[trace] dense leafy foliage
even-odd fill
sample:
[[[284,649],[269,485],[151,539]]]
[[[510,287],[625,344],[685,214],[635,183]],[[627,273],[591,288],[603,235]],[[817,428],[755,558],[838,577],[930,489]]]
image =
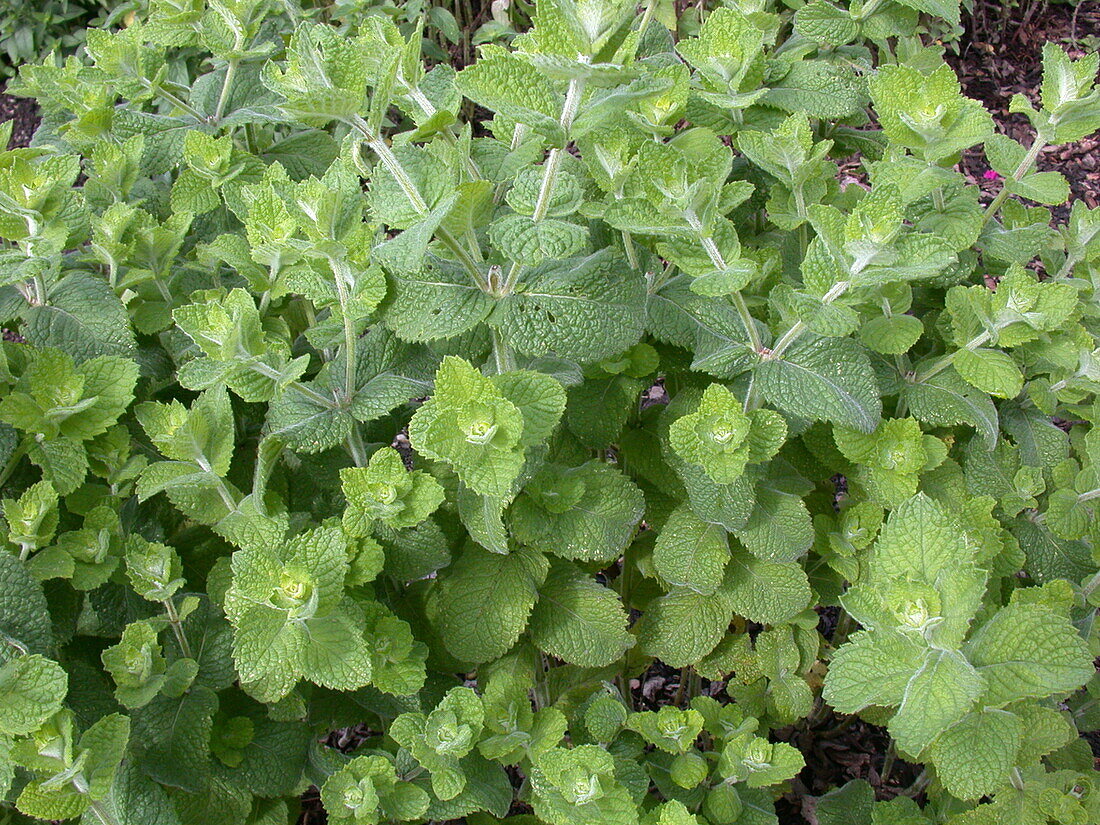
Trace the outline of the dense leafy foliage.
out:
[[[59,54],[64,55],[73,53],[82,42],[89,23],[109,20],[114,10],[123,15],[126,11],[123,3],[116,0],[46,0],[40,3],[29,4],[18,0],[0,0],[0,77],[7,78],[15,74],[22,64],[43,59],[46,55]]]
[[[1100,211],[1067,202],[1067,181],[1036,166],[1043,147],[1078,140],[1100,127],[1097,54],[1077,60],[1050,44],[1038,97],[1012,102],[1035,128],[1030,147],[1003,135],[919,34],[921,23],[958,25],[952,0],[777,3],[732,0],[680,21],[665,2],[538,0],[530,30],[485,46],[467,68],[425,64],[419,26],[404,33],[389,17],[255,0],[158,0],[123,28],[87,32],[87,58],[23,66],[17,90],[38,100],[45,118],[32,147],[0,154],[0,316],[21,338],[0,349],[0,449],[4,553],[0,555],[0,800],[12,817],[122,825],[282,825],[298,816],[300,794],[314,785],[332,823],[495,821],[557,825],[766,825],[786,793],[824,825],[1038,825],[1100,822],[1092,756],[1078,732],[1100,729],[1095,608],[1100,605],[1100,405]],[[791,732],[855,714],[889,732],[893,759],[924,766],[908,795],[880,802],[861,779],[812,799]],[[648,710],[630,687],[657,660],[682,672],[679,696]],[[983,151],[1004,185],[989,205],[955,168],[962,153]]]

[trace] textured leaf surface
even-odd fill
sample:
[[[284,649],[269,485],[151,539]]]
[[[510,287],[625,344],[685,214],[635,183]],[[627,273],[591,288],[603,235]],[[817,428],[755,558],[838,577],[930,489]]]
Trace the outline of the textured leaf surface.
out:
[[[760,390],[768,401],[787,413],[809,419],[829,421],[839,425],[867,432],[874,431],[881,415],[881,401],[869,361],[859,345],[849,340],[814,339],[793,347],[781,358],[764,361],[756,370],[756,378]]]
[[[437,602],[439,629],[447,650],[458,659],[473,663],[485,663],[500,657],[512,647],[526,627],[528,619],[538,597],[538,589],[546,577],[549,566],[545,557],[535,551],[519,549],[503,556],[476,546],[468,546],[440,580]]]
[[[1024,697],[1041,697],[1076,689],[1092,675],[1093,669],[1087,646],[1071,624],[1065,619],[1039,605],[1011,604],[1002,609],[975,633],[966,648],[967,655],[989,687],[983,701],[996,707]]]
[[[539,589],[538,602],[531,615],[528,628],[532,640],[539,649],[569,663],[585,667],[598,667],[612,663],[634,644],[634,639],[626,630],[627,617],[616,593],[594,581],[572,565],[559,562],[552,566],[544,583]]]

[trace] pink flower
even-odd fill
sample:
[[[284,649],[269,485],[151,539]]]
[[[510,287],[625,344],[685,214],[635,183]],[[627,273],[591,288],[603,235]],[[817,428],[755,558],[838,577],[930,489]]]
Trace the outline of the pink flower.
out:
[[[987,180],[998,180],[1001,176],[995,170],[989,169],[991,170],[986,170],[983,174],[983,178]]]

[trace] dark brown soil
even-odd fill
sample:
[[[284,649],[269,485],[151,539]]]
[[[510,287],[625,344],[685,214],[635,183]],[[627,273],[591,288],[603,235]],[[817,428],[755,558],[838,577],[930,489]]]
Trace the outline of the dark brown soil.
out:
[[[1044,43],[1051,42],[1066,48],[1074,59],[1083,56],[1088,48],[1096,49],[1096,38],[1100,37],[1100,3],[1080,2],[1075,7],[1067,3],[1025,2],[1019,14],[1002,21],[997,2],[978,2],[973,18],[963,21],[969,30],[958,45],[958,54],[949,54],[947,60],[959,75],[965,94],[983,102],[991,112],[999,130],[1026,145],[1032,144],[1033,132],[1025,116],[1008,113],[1009,102],[1014,94],[1021,93],[1036,103],[1042,74],[1041,54]],[[1045,171],[1059,171],[1068,179],[1074,199],[1083,200],[1091,209],[1100,204],[1100,135],[1095,134],[1075,144],[1045,149],[1040,155],[1039,168]],[[988,193],[999,191],[1002,183],[982,177],[989,167],[981,151],[967,154],[963,162],[963,170]],[[1069,208],[1055,208],[1055,219],[1064,219]]]
[[[13,133],[8,149],[28,146],[39,122],[37,105],[33,100],[11,96],[0,90],[0,124],[10,120],[14,120]]]

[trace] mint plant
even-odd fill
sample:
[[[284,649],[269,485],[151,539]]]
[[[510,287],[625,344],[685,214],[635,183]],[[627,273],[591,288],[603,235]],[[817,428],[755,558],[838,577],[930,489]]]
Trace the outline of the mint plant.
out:
[[[448,822],[584,825],[764,825],[795,806],[821,824],[1100,822],[1092,754],[1081,734],[1100,729],[1096,608],[1100,606],[1100,406],[1100,211],[1069,201],[1068,181],[1041,166],[1043,149],[1080,140],[1100,128],[1099,59],[1045,46],[1042,88],[1012,101],[1034,131],[1027,145],[1005,135],[980,103],[966,97],[928,32],[959,26],[957,2],[728,0],[676,13],[665,3],[538,0],[519,34],[499,18],[472,62],[457,68],[421,53],[439,37],[402,8],[398,23],[361,5],[155,0],[123,26],[89,30],[81,57],[24,65],[11,89],[37,100],[45,117],[31,147],[0,153],[0,320],[17,335],[0,348],[0,807],[7,822],[79,820],[90,825],[282,825],[319,803],[332,823]],[[890,741],[871,773],[829,790],[815,771],[814,741],[859,724]],[[989,200],[958,170],[963,155],[984,156],[1004,184]],[[647,674],[673,670],[674,692],[653,694]]]

